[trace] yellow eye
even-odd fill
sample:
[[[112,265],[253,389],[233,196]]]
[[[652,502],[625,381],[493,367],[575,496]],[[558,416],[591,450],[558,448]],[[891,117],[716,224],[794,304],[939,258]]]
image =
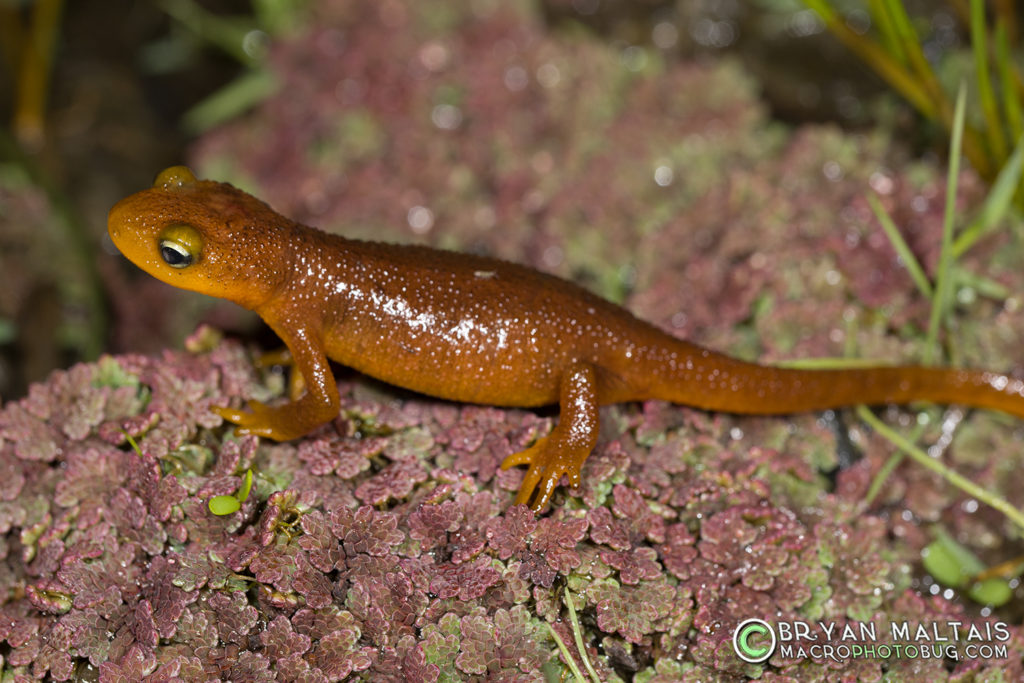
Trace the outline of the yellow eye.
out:
[[[203,246],[203,239],[199,231],[191,226],[182,224],[168,226],[161,234],[159,241],[160,256],[167,265],[177,269],[184,269],[200,259]]]
[[[158,175],[153,184],[154,188],[165,188],[178,187],[196,182],[196,177],[188,167],[179,165],[167,168]]]

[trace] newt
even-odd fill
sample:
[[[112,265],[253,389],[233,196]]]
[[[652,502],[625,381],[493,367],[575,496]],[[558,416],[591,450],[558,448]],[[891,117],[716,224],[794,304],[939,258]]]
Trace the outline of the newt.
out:
[[[379,380],[435,397],[462,402],[526,408],[558,404],[561,416],[551,431],[522,452],[506,457],[501,467],[528,466],[515,502],[528,504],[539,513],[565,475],[574,487],[580,483],[580,468],[597,443],[600,405],[655,398],[711,411],[766,415],[814,411],[855,404],[899,404],[921,400],[994,409],[1024,418],[1024,381],[994,371],[892,366],[834,370],[785,369],[741,361],[672,336],[573,283],[508,261],[424,247],[351,240],[288,220],[256,198],[228,184],[198,179],[183,165],[163,170],[151,188],[122,199],[109,212],[108,231],[116,247],[140,268],[168,284],[232,301],[259,314],[286,344],[305,383],[305,394],[279,406],[249,400],[247,409],[216,408],[238,431],[282,441],[298,438],[339,415],[338,388],[328,365],[329,358]]]

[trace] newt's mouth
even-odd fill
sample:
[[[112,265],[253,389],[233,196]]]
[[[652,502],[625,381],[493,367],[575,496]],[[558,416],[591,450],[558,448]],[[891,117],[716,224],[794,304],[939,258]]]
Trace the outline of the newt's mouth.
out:
[[[120,240],[122,236],[124,223],[127,216],[126,203],[132,198],[130,197],[121,200],[111,208],[108,214],[108,232],[111,238],[120,250],[121,247]]]

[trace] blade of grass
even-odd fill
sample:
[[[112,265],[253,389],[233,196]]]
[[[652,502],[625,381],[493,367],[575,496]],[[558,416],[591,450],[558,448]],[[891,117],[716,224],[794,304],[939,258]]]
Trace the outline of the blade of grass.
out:
[[[1012,139],[1020,139],[1024,132],[1024,117],[1019,92],[1016,86],[1017,78],[1014,71],[1005,22],[1001,19],[997,21],[995,36],[996,54],[996,65],[998,69],[1005,116]]]
[[[875,499],[894,470],[903,460],[905,456],[902,452],[898,452],[889,457],[874,477],[864,498],[864,501],[867,506],[871,506]]]
[[[865,504],[871,505],[884,486],[889,477],[895,469],[905,458],[905,454],[902,451],[898,451],[890,456],[880,469],[873,479],[865,496]],[[911,433],[908,438],[908,442],[916,443],[925,429],[927,424],[918,421],[915,425]]]
[[[875,194],[868,194],[867,199],[870,206],[880,224],[917,287],[924,297],[930,300],[933,294],[932,286],[919,262],[913,254],[897,227]]]
[[[948,130],[952,130],[953,118],[949,100],[931,69],[914,34],[914,46],[909,58],[914,68],[902,66],[885,49],[881,44],[851,30],[826,0],[803,0],[804,4],[816,12],[831,32],[877,74],[926,118],[938,121]],[[991,179],[995,173],[980,134],[970,125],[963,132],[963,152],[977,172],[985,179]],[[906,18],[905,11],[897,0],[887,0],[891,11]],[[900,23],[910,28],[908,19]],[[1017,83],[1018,89],[1024,89],[1024,84]]]
[[[946,96],[930,64],[924,54],[920,41],[903,4],[903,0],[883,0],[883,4],[891,22],[896,36],[902,47],[909,65],[921,81],[932,102],[938,103],[946,101]]]
[[[985,276],[973,273],[955,264],[953,268],[953,279],[958,287],[968,287],[976,291],[980,296],[1003,302],[1012,295],[1009,288],[1002,284]]]
[[[593,683],[600,683],[600,679],[593,667],[590,661],[585,648],[582,637],[582,632],[574,603],[571,596],[570,592],[567,587],[564,592],[565,603],[567,607],[577,649],[590,676]]]
[[[244,38],[248,33],[256,28],[254,20],[247,17],[235,18],[219,16],[193,0],[159,0],[158,5],[165,13],[204,41],[216,46],[241,63],[248,65],[254,64],[254,59],[244,50]]]
[[[877,43],[852,31],[825,0],[804,0],[805,4],[817,13],[831,32],[863,61],[868,65],[925,116],[932,119],[938,118],[938,112],[928,93],[921,85],[917,77],[907,69],[901,66]]]
[[[955,106],[950,151],[946,198],[943,220],[943,230],[939,264],[936,280],[935,294],[933,298],[924,358],[926,364],[934,364],[939,348],[939,326],[945,319],[949,306],[951,292],[952,237],[959,172],[961,145],[965,115],[966,87],[962,82],[959,88]]]
[[[1000,172],[990,190],[979,213],[972,222],[958,237],[953,246],[953,256],[958,259],[994,227],[998,222],[1004,218],[1019,188],[1024,164],[1024,135],[1018,141],[1012,153]]]
[[[886,7],[892,16],[894,24],[908,55],[911,69],[922,82],[925,91],[933,103],[937,114],[936,118],[952,133],[954,118],[950,106],[949,99],[924,53],[923,48],[904,6],[903,0],[886,0]],[[994,174],[994,168],[984,146],[981,134],[970,125],[965,125],[962,132],[963,141],[961,148],[979,174],[989,180]]]
[[[885,46],[892,56],[905,66],[910,62],[904,49],[891,16],[885,5],[886,0],[868,0],[869,11],[875,24],[878,28]]]
[[[986,124],[985,130],[991,155],[997,166],[1002,164],[1007,154],[1007,146],[999,113],[999,108],[991,84],[988,66],[988,52],[983,0],[971,0],[971,18],[970,25],[972,45],[979,95]]]
[[[243,113],[276,92],[280,84],[274,74],[266,70],[248,70],[233,81],[213,93],[188,110],[182,117],[182,126],[190,133],[197,135],[214,127]]]
[[[37,150],[44,144],[47,101],[52,85],[54,59],[60,34],[63,0],[40,0],[32,4],[31,32],[23,50],[15,84],[16,88],[15,108],[12,125],[13,132],[21,144],[30,150]]]
[[[570,654],[566,645],[557,632],[553,628],[550,623],[545,622],[550,635],[555,642],[573,676],[573,680],[581,683],[585,680],[575,661]]]
[[[863,406],[858,406],[857,411],[858,417],[899,448],[921,466],[937,474],[950,484],[1003,514],[1024,532],[1024,513],[1012,505],[1006,500],[990,492],[951,469],[916,446],[876,417],[870,410]]]
[[[1017,39],[1017,31],[1018,21],[1015,4],[1017,0],[993,0],[994,12],[997,18],[997,21],[1002,23],[1009,27],[1010,35],[1010,40],[1015,43]]]
[[[928,60],[902,0],[886,0],[886,5],[906,50],[910,66],[916,77],[920,79],[936,113],[934,118],[941,122],[948,131],[952,132],[954,117],[953,108],[947,93]],[[991,177],[991,164],[981,140],[980,134],[970,125],[966,125],[962,133],[964,139],[962,147],[964,153],[978,172],[985,178]]]

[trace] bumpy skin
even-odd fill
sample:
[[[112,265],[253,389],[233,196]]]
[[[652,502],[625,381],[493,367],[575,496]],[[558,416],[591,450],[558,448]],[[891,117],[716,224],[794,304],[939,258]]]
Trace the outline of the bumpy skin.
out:
[[[519,265],[481,257],[426,248],[347,240],[288,220],[253,197],[227,184],[199,180],[185,167],[164,170],[152,188],[123,199],[109,213],[109,235],[125,256],[150,274],[174,286],[225,298],[257,312],[285,341],[307,386],[303,397],[275,407],[250,401],[248,411],[223,408],[217,411],[243,431],[282,441],[298,437],[337,416],[340,399],[326,359],[330,358],[394,385],[446,399],[506,406],[560,405],[561,418],[554,430],[525,451],[508,457],[502,466],[529,465],[516,501],[541,510],[564,474],[574,486],[579,482],[580,468],[597,441],[599,405],[651,398],[733,413],[778,414],[822,409],[857,403],[876,404],[927,400],[987,407],[1024,417],[1024,382],[998,373],[913,367],[887,367],[833,371],[786,370],[742,362],[670,336],[616,306],[568,282]]]

